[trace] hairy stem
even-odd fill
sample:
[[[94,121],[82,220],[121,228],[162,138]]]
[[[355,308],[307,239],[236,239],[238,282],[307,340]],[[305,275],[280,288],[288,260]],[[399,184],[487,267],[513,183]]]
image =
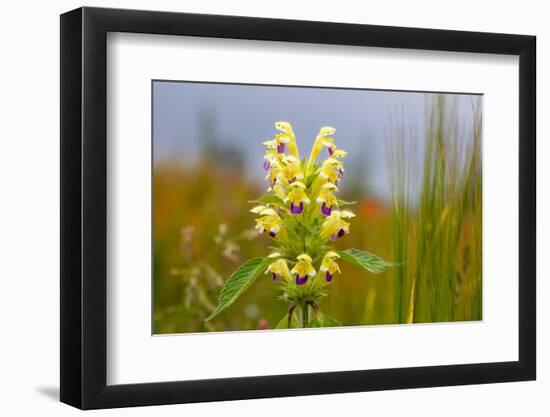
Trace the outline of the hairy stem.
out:
[[[302,304],[302,324],[303,328],[304,328],[308,327],[309,317],[309,307],[307,303],[303,303],[305,304]]]

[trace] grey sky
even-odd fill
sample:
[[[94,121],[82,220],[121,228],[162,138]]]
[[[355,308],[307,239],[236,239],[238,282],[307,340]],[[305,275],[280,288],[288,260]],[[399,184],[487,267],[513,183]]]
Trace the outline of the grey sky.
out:
[[[361,90],[245,85],[155,81],[153,90],[154,140],[155,164],[168,157],[178,159],[184,164],[192,164],[200,151],[205,132],[200,120],[209,114],[209,136],[215,136],[215,146],[225,147],[230,146],[242,152],[247,172],[253,180],[262,181],[265,174],[262,169],[263,141],[273,137],[275,132],[274,121],[285,120],[292,124],[302,156],[307,156],[314,139],[320,127],[328,125],[337,129],[334,138],[338,147],[348,151],[347,172],[360,171],[374,194],[380,198],[387,198],[387,167],[385,131],[390,113],[406,111],[408,120],[415,124],[419,139],[424,136],[425,105],[428,93]],[[459,108],[465,109],[463,119],[471,120],[471,114],[467,110],[471,105],[470,95],[457,96]]]

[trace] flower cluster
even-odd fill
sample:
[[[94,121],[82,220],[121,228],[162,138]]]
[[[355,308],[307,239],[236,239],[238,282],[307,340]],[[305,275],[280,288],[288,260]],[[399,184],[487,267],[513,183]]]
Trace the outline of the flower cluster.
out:
[[[282,299],[290,304],[288,313],[275,328],[287,328],[298,327],[297,317],[301,317],[301,327],[331,327],[340,325],[335,319],[320,311],[318,300],[327,295],[325,289],[341,271],[338,262],[343,260],[371,273],[378,273],[393,265],[371,253],[352,248],[337,251],[331,246],[334,241],[350,233],[350,224],[348,220],[356,216],[351,211],[342,209],[344,205],[354,204],[336,198],[345,171],[343,161],[348,152],[336,147],[333,136],[337,130],[332,127],[322,127],[315,139],[309,158],[301,158],[291,123],[281,121],[274,124],[277,131],[273,139],[263,142],[265,149],[263,166],[268,184],[267,193],[253,202],[258,204],[249,211],[257,215],[255,228],[260,233],[270,237],[272,252],[269,256],[249,259],[228,278],[220,293],[218,305],[206,320],[211,320],[227,308],[264,272],[271,275],[272,280],[282,291]],[[302,313],[294,312],[299,305]],[[313,314],[310,322],[310,308]]]
[[[257,200],[260,204],[252,208],[251,212],[259,216],[256,220],[256,229],[261,233],[265,233],[275,240],[276,251],[269,256],[275,259],[267,268],[266,273],[271,273],[274,281],[286,283],[287,290],[294,294],[290,284],[297,286],[305,286],[309,281],[311,289],[318,289],[331,281],[336,273],[340,273],[340,269],[336,261],[340,256],[328,246],[330,242],[343,237],[350,232],[350,224],[347,220],[355,216],[351,211],[339,209],[341,201],[336,197],[339,183],[344,176],[345,169],[342,159],[347,156],[347,152],[336,147],[333,136],[337,130],[332,127],[322,127],[316,137],[308,159],[301,159],[294,132],[290,123],[281,121],[274,124],[277,131],[274,138],[263,142],[265,149],[263,168],[266,172],[266,180],[269,184],[268,193]],[[307,291],[298,291],[297,297],[307,295]],[[317,162],[323,154],[323,161]]]

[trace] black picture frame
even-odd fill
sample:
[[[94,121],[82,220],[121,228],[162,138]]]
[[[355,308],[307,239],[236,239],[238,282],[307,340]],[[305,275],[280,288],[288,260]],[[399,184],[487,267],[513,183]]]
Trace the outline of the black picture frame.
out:
[[[61,401],[79,408],[88,409],[336,393],[532,380],[536,377],[536,43],[533,36],[303,21],[83,7],[61,15],[61,310]],[[106,41],[108,32],[121,32],[277,41],[514,55],[519,56],[519,294],[519,361],[504,362],[250,377],[120,385],[107,385],[107,284],[107,180]]]

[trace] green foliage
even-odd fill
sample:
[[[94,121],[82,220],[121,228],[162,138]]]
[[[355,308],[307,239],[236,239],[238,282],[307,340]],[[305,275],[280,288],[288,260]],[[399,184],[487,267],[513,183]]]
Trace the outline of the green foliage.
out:
[[[329,315],[321,312],[319,312],[311,321],[308,326],[312,328],[317,327],[341,327],[342,325],[343,324]]]
[[[379,257],[371,253],[357,249],[353,248],[337,252],[342,259],[348,262],[357,267],[374,273],[378,273],[382,272],[388,268],[396,265],[386,261]]]
[[[220,293],[217,307],[206,320],[207,321],[212,319],[236,301],[237,298],[252,285],[259,275],[263,273],[265,269],[271,260],[267,258],[254,258],[247,261],[236,270],[228,279],[225,283]]]
[[[395,321],[399,323],[426,322],[481,319],[482,237],[481,220],[482,213],[481,136],[481,101],[472,100],[472,125],[463,127],[459,122],[459,110],[456,103],[444,95],[434,95],[428,104],[427,129],[422,149],[416,145],[414,131],[402,120],[394,120],[390,129],[390,173],[393,209],[392,213],[394,258],[405,263],[394,271],[395,283],[394,299]],[[419,159],[413,156],[422,151],[421,166],[413,164]],[[420,193],[418,202],[414,205],[409,196]]]
[[[296,328],[300,328],[300,325],[297,316],[292,312],[293,313],[286,314],[279,322],[276,326],[275,329],[283,329]],[[290,327],[289,324],[289,314],[291,314],[290,321]]]

